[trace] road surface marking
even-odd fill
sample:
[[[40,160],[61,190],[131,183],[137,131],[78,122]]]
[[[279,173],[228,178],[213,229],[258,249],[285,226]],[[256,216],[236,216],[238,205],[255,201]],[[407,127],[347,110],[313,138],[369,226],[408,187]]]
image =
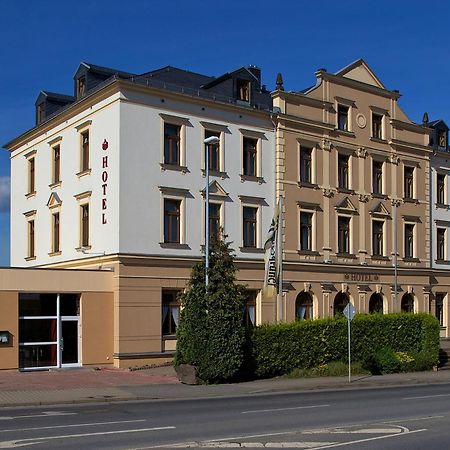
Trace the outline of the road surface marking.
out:
[[[334,442],[272,442],[265,443],[257,442],[226,442],[206,441],[201,442],[188,442],[180,444],[171,444],[159,446],[157,448],[291,448],[314,449],[319,448],[324,445],[330,445]]]
[[[54,411],[56,412],[44,412],[40,414],[35,414],[16,416],[0,416],[0,420],[12,420],[26,418],[50,417],[61,416],[73,415],[77,415],[77,413],[63,412],[58,412]]]
[[[260,413],[273,412],[283,411],[296,410],[302,409],[319,408],[328,407],[331,405],[327,404],[322,404],[324,405],[312,405],[308,406],[290,407],[284,408],[268,409],[256,410],[244,411],[240,413],[242,414]]]
[[[386,424],[389,423],[394,423],[414,421],[430,420],[438,418],[445,418],[446,416],[441,415],[437,415],[435,416],[429,416],[417,418],[397,419],[399,420],[384,421],[380,423]]]
[[[91,423],[87,423],[64,425],[49,426],[41,427],[35,427],[22,429],[12,429],[0,430],[0,433],[12,432],[17,431],[31,431],[48,429],[65,428],[77,427],[88,426],[93,426],[119,424],[132,423],[141,422],[145,422],[147,419],[138,419],[140,420],[118,421],[105,422]]]
[[[450,394],[437,394],[435,395],[420,396],[410,397],[406,397],[402,399],[404,400],[423,399],[431,398],[446,397],[450,396]]]
[[[0,448],[10,448],[19,447],[27,445],[32,445],[39,442],[52,440],[85,437],[100,436],[118,434],[132,433],[143,432],[155,431],[168,430],[175,429],[175,426],[169,426],[165,427],[158,427],[138,429],[126,430],[111,431],[91,433],[86,433],[67,435],[52,436],[40,437],[25,439],[18,439],[7,441],[0,441]]]
[[[353,430],[346,430],[342,428],[329,428],[305,431],[301,434],[363,434],[395,434],[405,432],[401,430],[404,427],[397,426],[399,427],[385,428],[364,428]]]

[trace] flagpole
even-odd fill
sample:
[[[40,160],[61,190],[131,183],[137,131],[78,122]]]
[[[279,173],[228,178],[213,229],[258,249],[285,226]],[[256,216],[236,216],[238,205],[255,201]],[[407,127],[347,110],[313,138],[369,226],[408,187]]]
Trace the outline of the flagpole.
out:
[[[283,214],[282,216],[283,204],[283,198],[280,194],[279,201],[279,220],[278,225],[277,248],[277,256],[279,264],[278,293],[278,314],[279,322],[282,322],[284,319],[283,296],[283,274],[282,261],[283,257],[282,252],[282,222]]]

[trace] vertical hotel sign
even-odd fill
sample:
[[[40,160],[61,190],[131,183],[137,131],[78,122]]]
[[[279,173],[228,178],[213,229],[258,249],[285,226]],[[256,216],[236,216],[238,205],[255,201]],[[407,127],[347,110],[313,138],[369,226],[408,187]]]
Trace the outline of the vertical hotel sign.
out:
[[[102,224],[107,224],[107,195],[108,189],[107,191],[108,185],[108,155],[107,153],[109,145],[107,140],[105,138],[102,144],[102,149],[104,153],[102,157],[102,172],[101,176],[102,186],[102,199],[101,203],[102,207]]]

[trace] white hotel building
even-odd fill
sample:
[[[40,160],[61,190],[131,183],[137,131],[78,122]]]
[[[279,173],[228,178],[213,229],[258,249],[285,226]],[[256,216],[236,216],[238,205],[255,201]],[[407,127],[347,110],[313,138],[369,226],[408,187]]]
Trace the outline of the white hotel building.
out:
[[[15,267],[66,268],[111,270],[112,293],[106,307],[113,318],[114,345],[110,355],[97,357],[97,362],[113,362],[117,365],[137,364],[169,356],[175,347],[174,334],[178,317],[177,292],[185,287],[193,263],[201,259],[205,239],[205,138],[218,135],[220,144],[210,147],[210,230],[213,234],[221,226],[236,253],[240,281],[248,285],[250,291],[247,315],[249,320],[260,323],[267,314],[273,314],[273,305],[261,306],[256,290],[261,288],[263,276],[263,240],[273,214],[275,194],[274,166],[275,156],[274,131],[270,113],[271,95],[261,84],[260,69],[251,66],[214,78],[168,67],[141,75],[131,74],[82,63],[75,74],[75,97],[42,92],[36,103],[36,126],[6,145],[11,154],[11,265]],[[78,315],[83,311],[83,286],[79,283]]]

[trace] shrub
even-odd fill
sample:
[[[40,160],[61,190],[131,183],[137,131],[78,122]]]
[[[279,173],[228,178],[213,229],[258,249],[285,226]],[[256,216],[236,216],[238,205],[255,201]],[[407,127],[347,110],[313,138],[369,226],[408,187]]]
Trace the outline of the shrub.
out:
[[[243,364],[244,358],[245,331],[243,324],[243,308],[245,296],[245,287],[235,283],[235,269],[232,252],[228,244],[221,239],[210,243],[209,283],[207,296],[205,289],[205,266],[203,262],[197,264],[193,268],[187,290],[180,298],[182,306],[177,334],[177,346],[174,365],[187,364],[195,366],[198,376],[203,382],[210,383],[228,381],[236,377]]]
[[[389,373],[402,370],[424,370],[416,367],[430,368],[437,363],[439,350],[439,326],[437,320],[428,314],[406,314],[375,315],[356,315],[352,323],[352,359],[362,361],[364,366],[374,373]],[[347,361],[347,320],[341,317],[308,321],[298,321],[288,324],[265,325],[254,329],[252,337],[253,354],[256,377],[268,377],[289,373],[295,369],[310,369],[319,367],[334,361]]]

